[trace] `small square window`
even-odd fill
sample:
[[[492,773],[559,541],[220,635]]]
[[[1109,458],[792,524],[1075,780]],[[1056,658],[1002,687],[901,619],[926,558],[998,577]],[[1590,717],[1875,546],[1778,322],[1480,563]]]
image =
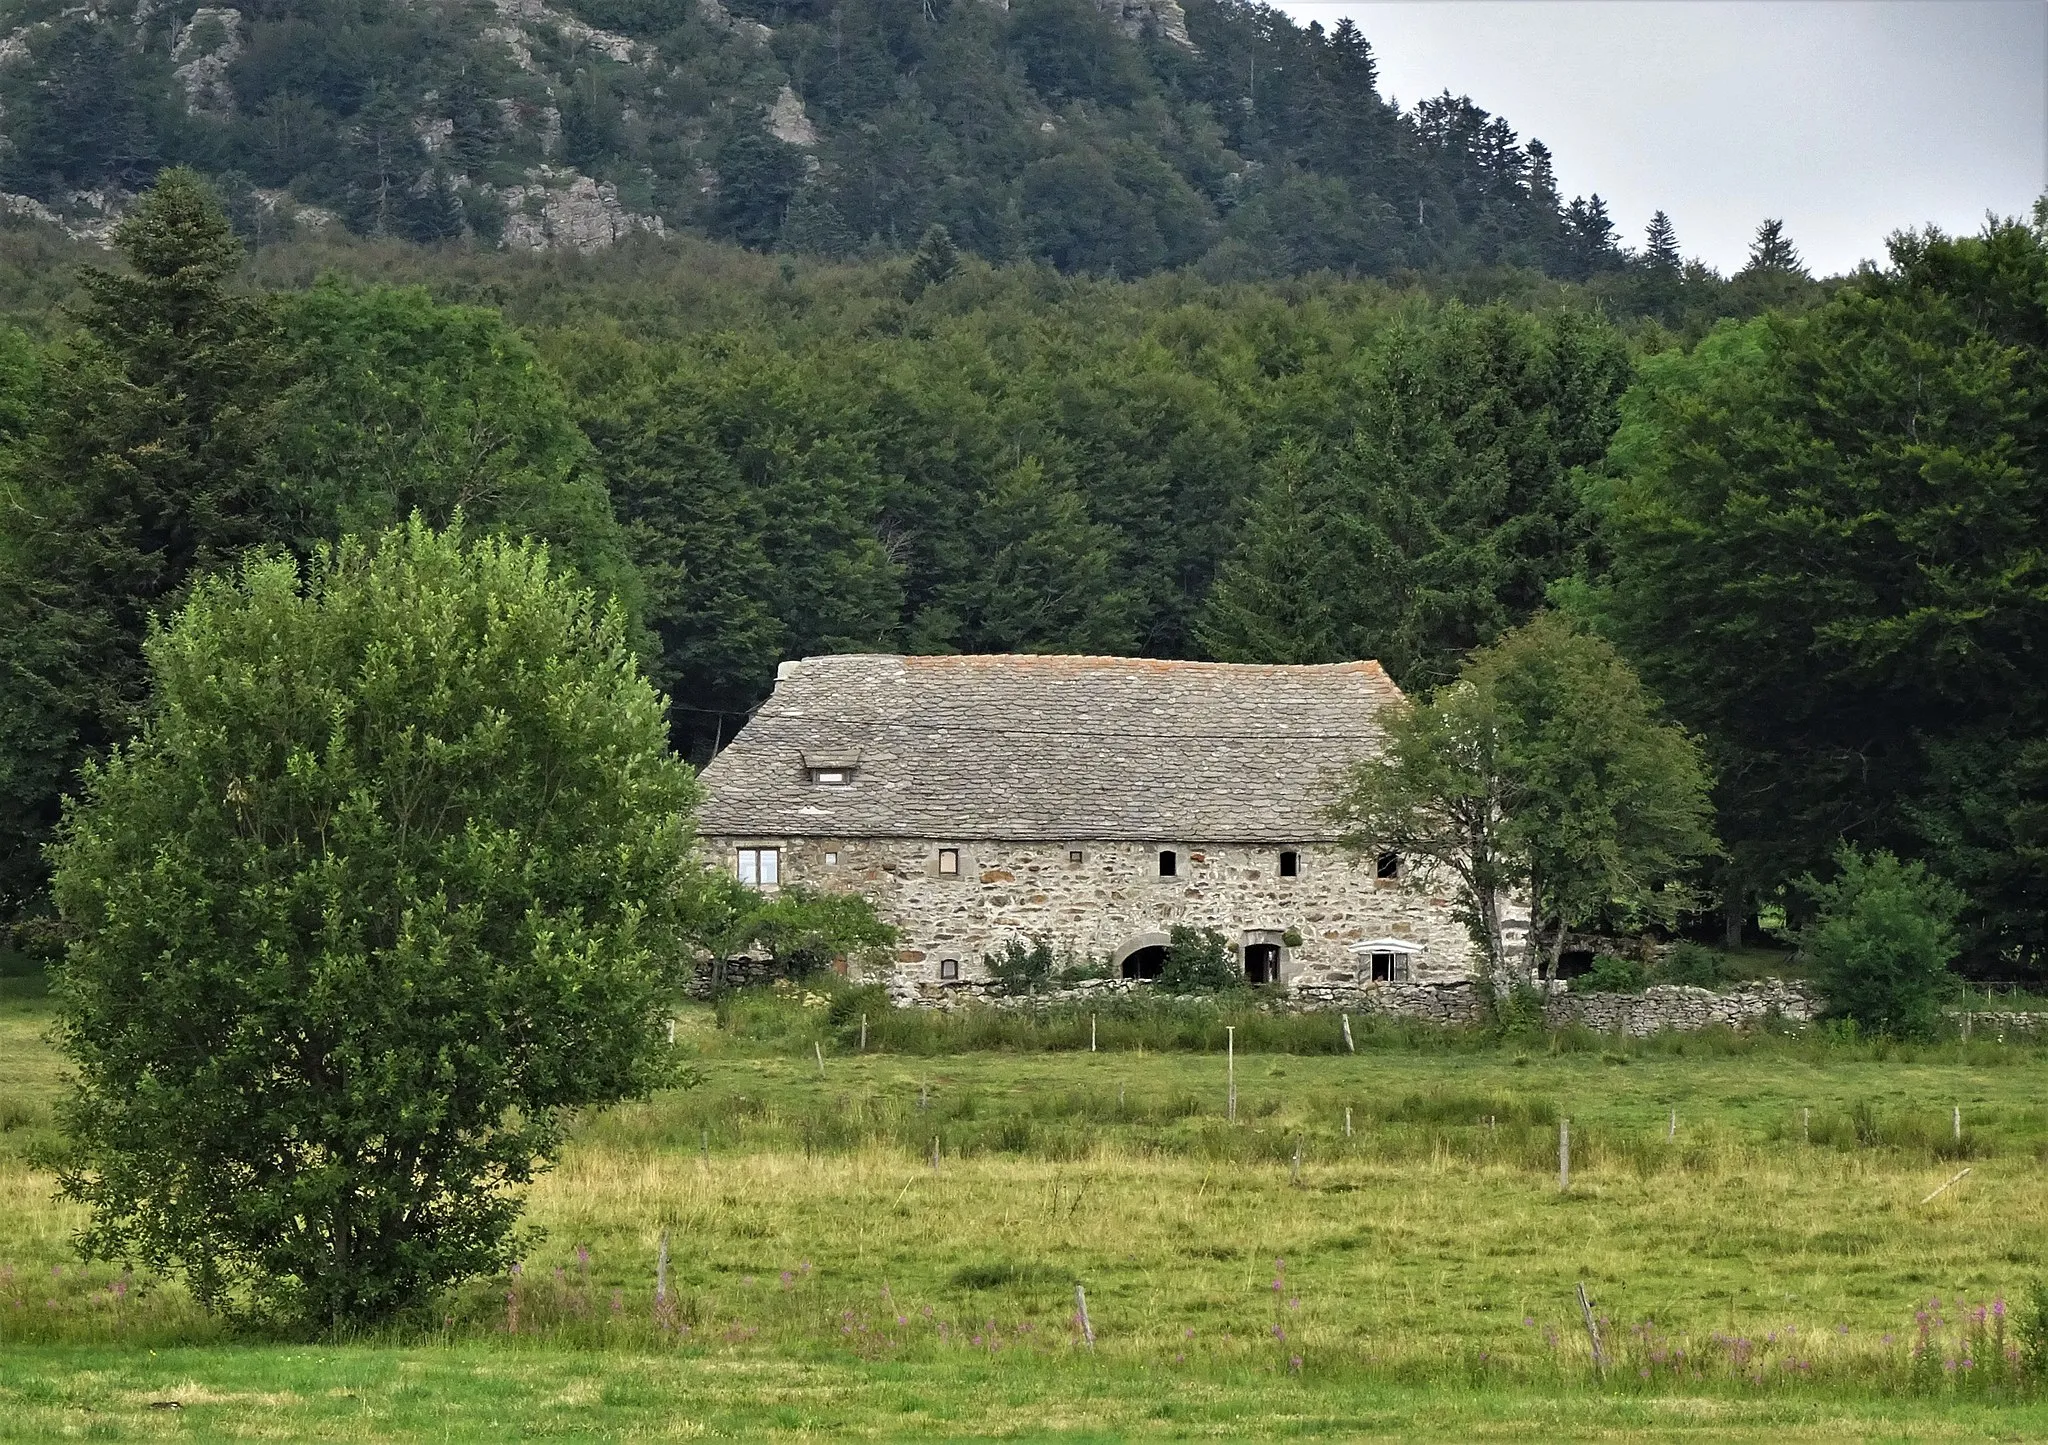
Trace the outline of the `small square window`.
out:
[[[1385,851],[1378,854],[1376,861],[1376,877],[1380,879],[1399,879],[1402,875],[1402,861],[1398,853],[1391,851]]]
[[[824,861],[827,866],[837,866],[839,859],[839,855],[837,851],[829,850],[824,853]]]
[[[957,980],[959,976],[959,962],[955,959],[943,959],[940,964],[939,975],[942,980]]]
[[[1173,877],[1177,875],[1177,868],[1178,860],[1176,852],[1169,850],[1162,850],[1158,856],[1158,869],[1160,877]]]
[[[1084,860],[1084,854],[1082,850],[1070,850],[1068,856],[1070,864],[1081,864]]]
[[[1372,977],[1374,981],[1394,982],[1407,982],[1410,978],[1409,966],[1410,958],[1409,954],[1394,952],[1376,952],[1371,955]]]
[[[938,853],[938,871],[941,876],[958,877],[960,870],[959,851],[955,849],[940,849]]]
[[[779,847],[755,847],[737,849],[737,877],[743,885],[760,888],[771,888],[779,886]]]
[[[1278,872],[1280,877],[1297,877],[1299,872],[1299,856],[1296,850],[1282,850],[1278,856]]]

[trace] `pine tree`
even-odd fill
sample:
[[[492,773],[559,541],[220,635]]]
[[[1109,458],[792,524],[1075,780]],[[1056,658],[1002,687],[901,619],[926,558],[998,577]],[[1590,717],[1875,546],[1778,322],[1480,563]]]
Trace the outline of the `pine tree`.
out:
[[[429,244],[459,237],[464,229],[464,213],[462,203],[445,170],[437,167],[423,183],[407,193],[400,211],[403,233],[414,242]]]
[[[783,251],[838,259],[849,255],[857,248],[857,240],[823,186],[813,183],[804,186],[791,201],[784,218],[779,245]]]
[[[1655,272],[1678,273],[1683,266],[1674,227],[1666,213],[1659,209],[1653,216],[1646,229],[1646,246],[1643,259],[1646,265]]]
[[[1795,246],[1784,233],[1784,222],[1779,219],[1766,219],[1759,227],[1751,247],[1745,271],[1753,273],[1769,273],[1804,277],[1808,274]]]
[[[949,234],[943,226],[935,224],[928,228],[913,259],[906,283],[907,294],[913,300],[930,286],[940,284],[951,277],[958,269],[958,252]]]
[[[270,494],[260,468],[274,389],[289,371],[267,309],[228,290],[243,251],[216,199],[192,171],[167,170],[113,234],[130,271],[81,270],[80,335],[51,360],[30,434],[0,463],[0,880],[0,913],[24,908],[42,884],[39,850],[80,761],[128,737],[148,682],[140,648],[152,614],[176,602],[194,574],[229,563],[246,546],[271,538]]]
[[[1291,446],[1270,466],[1252,504],[1237,551],[1221,569],[1195,633],[1208,655],[1223,662],[1320,663],[1343,658],[1335,602],[1318,565],[1328,546],[1320,521],[1325,510],[1311,494],[1312,459]]]

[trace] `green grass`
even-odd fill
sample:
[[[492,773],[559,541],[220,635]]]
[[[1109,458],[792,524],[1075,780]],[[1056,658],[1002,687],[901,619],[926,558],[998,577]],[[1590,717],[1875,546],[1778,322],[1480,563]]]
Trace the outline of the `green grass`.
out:
[[[2048,1407],[1994,1363],[1993,1325],[1967,1313],[2048,1273],[2048,1116],[2042,1050],[1975,1039],[1909,1048],[1792,1038],[1625,1041],[1577,1036],[1509,1042],[1360,1030],[1359,1054],[1308,1050],[1332,1020],[1286,1021],[1278,1040],[1301,1051],[1237,1055],[1238,1123],[1226,1121],[1222,1054],[1127,1048],[853,1054],[832,1007],[751,1002],[721,1030],[705,1009],[685,1013],[677,1042],[694,1084],[581,1121],[563,1163],[531,1192],[531,1219],[546,1232],[517,1275],[458,1290],[433,1324],[336,1347],[242,1337],[195,1313],[175,1284],[71,1260],[66,1237],[78,1220],[29,1161],[33,1140],[52,1137],[59,1064],[42,1042],[46,1003],[0,1003],[0,1436],[70,1433],[496,1438],[513,1433],[1191,1434],[1601,1438],[2034,1438],[2048,1431]],[[1583,1281],[1605,1321],[1613,1365],[1596,1379],[1575,1299]],[[673,1253],[674,1308],[655,1309],[655,1244],[665,1230]],[[1557,1191],[1558,1117],[1573,1121],[1574,1188]],[[1072,1317],[1074,1284],[1085,1285],[1098,1345],[1081,1343]],[[1915,1313],[1939,1296],[1926,1362],[1914,1365]],[[1944,1370],[1974,1329],[1973,1373]],[[1922,1198],[1966,1165],[1971,1174],[1930,1204]]]

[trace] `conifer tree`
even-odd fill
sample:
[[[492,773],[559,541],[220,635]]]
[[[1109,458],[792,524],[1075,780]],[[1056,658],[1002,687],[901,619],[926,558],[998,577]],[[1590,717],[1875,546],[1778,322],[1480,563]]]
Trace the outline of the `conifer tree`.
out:
[[[1238,551],[1221,569],[1195,633],[1208,655],[1220,661],[1295,664],[1329,662],[1345,656],[1334,596],[1318,564],[1328,545],[1318,518],[1325,510],[1312,494],[1311,460],[1301,449],[1289,447],[1275,461],[1254,498]]]
[[[1645,264],[1654,271],[1678,273],[1683,265],[1675,233],[1675,229],[1666,213],[1659,209],[1653,216],[1646,229]]]
[[[113,234],[128,271],[83,268],[79,336],[50,360],[30,432],[0,465],[0,880],[0,910],[21,907],[42,885],[38,851],[81,760],[128,736],[148,682],[140,648],[153,611],[174,604],[194,574],[222,565],[272,531],[258,463],[269,423],[267,399],[288,368],[266,308],[228,289],[243,252],[225,214],[198,175],[168,170]]]
[[[1784,233],[1784,222],[1778,219],[1766,219],[1759,227],[1751,247],[1745,271],[1756,273],[1772,273],[1805,276],[1807,272],[1795,246]]]
[[[910,298],[914,299],[930,286],[943,283],[958,270],[958,251],[943,225],[934,224],[927,229],[913,259],[906,286]]]

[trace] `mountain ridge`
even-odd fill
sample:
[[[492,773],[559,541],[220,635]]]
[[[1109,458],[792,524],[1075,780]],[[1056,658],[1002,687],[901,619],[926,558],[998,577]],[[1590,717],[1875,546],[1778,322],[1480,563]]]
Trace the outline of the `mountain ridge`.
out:
[[[1347,20],[1329,32],[1244,0],[521,0],[253,0],[240,5],[124,0],[89,9],[43,0],[0,5],[0,206],[98,240],[122,205],[164,165],[188,164],[216,180],[247,240],[260,245],[304,227],[519,248],[598,249],[636,231],[689,230],[754,248],[835,257],[908,250],[934,224],[990,261],[1044,260],[1066,271],[1128,276],[1195,263],[1216,279],[1254,279],[1318,270],[1383,275],[1402,268],[1513,264],[1576,280],[1626,261],[1597,195],[1567,203],[1557,193],[1548,151],[1465,99],[1443,96],[1400,111],[1380,97],[1370,42]]]

